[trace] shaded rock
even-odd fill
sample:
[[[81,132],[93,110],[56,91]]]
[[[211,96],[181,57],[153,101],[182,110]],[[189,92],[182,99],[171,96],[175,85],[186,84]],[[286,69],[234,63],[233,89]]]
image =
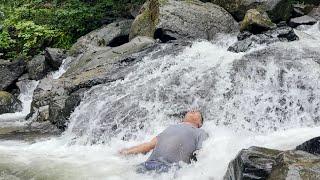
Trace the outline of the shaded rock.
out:
[[[281,151],[258,147],[251,147],[248,149],[241,150],[234,160],[230,162],[228,168],[227,172],[224,177],[225,180],[249,180],[266,179],[270,180],[289,179],[301,179],[305,180],[312,179],[319,179],[320,175],[319,167],[320,163],[320,157],[311,154],[306,152],[300,151]]]
[[[28,62],[27,67],[29,78],[29,79],[34,80],[39,80],[43,78],[47,75],[50,70],[50,66],[48,62],[45,57],[46,56],[40,55],[36,55],[32,60]]]
[[[245,52],[249,49],[253,42],[251,39],[245,39],[240,41],[239,41],[229,47],[228,50],[229,51],[237,53],[241,52]]]
[[[51,90],[53,86],[53,82],[54,80],[50,78],[45,78],[41,80],[40,81],[36,89],[34,90],[33,95],[33,100],[31,104],[31,114],[32,114],[38,110],[41,107],[49,105],[51,96]]]
[[[305,15],[306,16],[303,16],[291,19],[289,23],[289,26],[294,28],[295,27],[299,26],[300,25],[314,25],[317,21],[317,20],[309,16]]]
[[[314,138],[305,142],[302,144],[296,147],[296,150],[300,150],[316,155],[320,155],[320,137],[315,137],[317,138]]]
[[[67,120],[76,107],[80,104],[81,100],[88,89],[87,88],[83,88],[78,90],[74,92],[69,96],[57,96],[53,98],[50,104],[49,109],[50,119],[49,117],[50,122],[60,129],[65,129],[67,125]]]
[[[277,27],[281,27],[288,26],[287,22],[285,21],[280,21],[277,25]]]
[[[273,22],[285,21],[290,19],[292,15],[293,7],[292,5],[296,3],[298,1],[292,0],[202,0],[206,2],[210,1],[215,4],[219,5],[224,8],[233,15],[237,21],[242,21],[246,13],[249,9],[256,9],[261,13],[267,12],[270,18]],[[305,3],[303,4],[319,5],[320,1],[314,0],[301,0],[300,2]],[[305,14],[307,14],[306,11]]]
[[[9,113],[13,113],[22,109],[21,101],[19,100],[11,94],[7,92],[3,91],[0,91],[0,114]]]
[[[237,52],[245,52],[251,48],[256,46],[254,45],[257,44],[269,44],[281,41],[288,41],[286,42],[298,40],[299,38],[291,27],[281,27],[276,29],[267,31],[261,34],[251,35],[250,33],[246,32],[240,33],[238,36],[238,41],[234,44],[229,47],[228,51],[239,53]]]
[[[277,163],[277,157],[281,152],[281,151],[264,148],[258,147],[250,147],[249,149],[245,149],[241,150],[234,160],[232,160],[229,164],[228,169],[224,177],[224,180],[240,180],[267,179],[271,173],[272,171],[273,166]]]
[[[52,68],[52,69],[57,70],[58,70],[62,63],[65,58],[67,58],[66,50],[58,48],[46,48],[45,52],[46,58],[47,59],[49,63]]]
[[[246,30],[250,32],[255,34],[260,33],[267,30],[275,29],[276,27],[277,26],[273,23],[271,21],[268,17],[261,15],[258,10],[253,9],[249,9],[251,10],[248,10],[243,20],[240,25],[240,31],[244,31]]]
[[[237,38],[239,41],[242,40],[246,39],[250,37],[251,37],[252,33],[251,33],[248,31],[244,31],[240,33],[239,34],[237,37]]]
[[[25,72],[26,68],[26,64],[23,58],[17,58],[11,62],[7,61],[0,61],[0,90],[9,90],[9,86],[11,85]]]
[[[316,8],[315,8],[307,15],[309,16],[313,18],[314,18],[319,21],[320,19],[320,7]]]
[[[237,24],[229,13],[219,6],[209,3],[203,3],[197,0],[186,1],[166,0],[168,1],[154,0],[149,0],[144,4],[145,9],[141,14],[137,16],[132,25],[130,32],[130,40],[137,36],[146,36],[161,40],[163,42],[179,39],[180,40],[187,40],[204,39],[211,40],[218,33],[229,33],[237,30],[238,28]]]
[[[72,47],[70,50],[71,53],[74,54],[82,53],[93,49],[96,49],[96,47],[102,47],[109,46],[113,47],[121,45],[128,42],[129,40],[128,36],[129,34],[130,28],[133,21],[134,20],[121,20],[123,21],[116,22],[109,24],[91,32],[77,40],[77,41]]]
[[[130,9],[130,15],[135,18],[140,14],[140,10],[142,6],[142,5],[135,4],[131,6]]]

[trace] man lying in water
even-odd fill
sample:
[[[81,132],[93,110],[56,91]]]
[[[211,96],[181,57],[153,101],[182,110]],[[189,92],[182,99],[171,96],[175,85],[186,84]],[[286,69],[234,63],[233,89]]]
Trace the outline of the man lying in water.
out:
[[[189,111],[185,116],[182,123],[176,125],[172,125],[167,128],[161,133],[150,141],[151,142],[141,144],[130,148],[121,150],[120,154],[124,155],[139,154],[145,154],[154,149],[147,161],[143,163],[138,166],[137,172],[141,173],[154,170],[159,173],[163,172],[167,172],[173,168],[179,168],[179,162],[181,161],[185,163],[191,163],[191,161],[196,160],[196,152],[202,147],[202,143],[208,136],[206,132],[200,128],[203,123],[203,118],[201,112],[197,111]]]

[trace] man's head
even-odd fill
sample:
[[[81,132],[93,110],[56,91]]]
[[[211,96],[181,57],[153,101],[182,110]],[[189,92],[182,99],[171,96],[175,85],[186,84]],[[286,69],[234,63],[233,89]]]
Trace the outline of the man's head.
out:
[[[187,122],[191,123],[195,125],[199,128],[202,126],[203,122],[203,117],[201,112],[196,110],[191,110],[193,111],[189,111],[185,116],[183,120],[183,122]]]

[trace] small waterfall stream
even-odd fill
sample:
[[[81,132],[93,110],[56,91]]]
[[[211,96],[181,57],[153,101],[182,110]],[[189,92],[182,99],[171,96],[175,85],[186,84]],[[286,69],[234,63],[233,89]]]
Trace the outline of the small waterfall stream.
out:
[[[226,171],[228,164],[242,148],[247,148],[254,145],[285,150],[293,148],[304,141],[320,135],[319,127],[320,117],[320,83],[320,33],[318,24],[298,33],[302,40],[294,42],[281,42],[266,46],[260,46],[245,53],[234,53],[226,51],[228,46],[235,41],[235,37],[222,36],[213,42],[201,41],[195,42],[177,55],[169,55],[152,58],[152,53],[148,55],[140,62],[134,65],[136,70],[123,79],[112,83],[95,86],[88,91],[81,103],[72,114],[66,132],[60,137],[34,143],[15,141],[0,141],[0,178],[33,179],[149,179],[221,179]],[[147,159],[148,155],[143,155],[123,157],[116,154],[119,149],[150,140],[170,124],[179,123],[181,118],[178,114],[183,111],[196,108],[204,112],[205,120],[203,128],[208,132],[210,137],[204,144],[196,163],[187,165],[175,173],[171,173],[159,175],[153,174],[135,174],[134,165],[142,162]]]

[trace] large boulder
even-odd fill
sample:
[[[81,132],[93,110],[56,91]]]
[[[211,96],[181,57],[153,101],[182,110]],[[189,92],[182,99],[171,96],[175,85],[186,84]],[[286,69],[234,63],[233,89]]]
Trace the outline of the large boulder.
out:
[[[38,86],[34,92],[34,96],[32,104],[31,113],[28,117],[38,122],[49,121],[57,127],[64,130],[67,121],[74,108],[78,106],[85,93],[89,88],[99,84],[106,83],[122,79],[130,72],[134,70],[131,66],[133,63],[137,62],[137,58],[135,54],[152,46],[156,42],[152,39],[147,37],[137,37],[130,42],[114,48],[106,47],[97,49],[94,51],[90,51],[73,61],[67,71],[58,79],[44,78],[46,79],[41,80]]]
[[[320,155],[320,137],[316,137],[312,139],[307,141],[300,145],[296,147],[296,150],[300,150],[316,155]]]
[[[43,78],[47,75],[50,70],[50,66],[48,62],[45,57],[46,56],[40,55],[36,55],[32,60],[28,62],[27,66],[27,70],[29,75],[29,79],[34,80],[39,80]]]
[[[116,22],[115,22],[102,27],[87,34],[79,39],[78,40],[72,47],[70,51],[72,54],[76,54],[85,52],[94,49],[96,49],[96,47],[102,47],[109,46],[113,47],[121,45],[128,42],[129,40],[129,34],[131,25],[133,21],[134,20],[124,20]]]
[[[258,10],[254,9],[249,9],[251,10],[248,10],[243,20],[240,25],[240,31],[244,31],[246,30],[252,33],[256,34],[265,31],[269,30],[274,29],[277,27],[276,24],[272,23],[268,16],[264,16],[260,14]]]
[[[0,90],[7,90],[9,87],[11,85],[25,72],[26,68],[26,64],[23,58],[17,58],[11,62],[7,61],[0,61]]]
[[[7,113],[13,113],[17,111],[21,110],[22,106],[21,105],[21,101],[19,100],[11,94],[9,93],[4,91],[0,91],[0,114]]]
[[[306,152],[300,151],[281,151],[259,147],[252,147],[250,148],[241,150],[234,160],[229,163],[228,169],[224,177],[225,180],[249,180],[266,179],[270,180],[299,179],[305,180],[312,179],[319,179],[320,175],[319,169],[320,161],[320,157],[311,154]]]
[[[261,13],[267,12],[269,16],[273,22],[277,22],[283,20],[288,20],[291,18],[293,10],[293,4],[297,3],[297,1],[295,0],[202,0],[205,1],[209,1],[213,3],[221,6],[227,10],[229,12],[239,21],[243,20],[244,17],[246,12],[250,9],[257,9]],[[320,5],[320,1],[314,0],[302,0],[299,2],[303,2],[306,4]]]
[[[209,3],[203,3],[197,0],[182,1],[172,0],[168,0],[164,1],[160,0],[148,0],[144,5],[144,10],[141,14],[137,16],[132,25],[130,33],[130,40],[138,36],[145,36],[152,37],[156,39],[159,38],[161,41],[166,42],[170,40],[186,40],[203,39],[212,40],[217,33],[228,33],[238,30],[238,25],[228,12],[219,6]]]
[[[296,18],[292,18],[289,23],[289,26],[294,27],[296,27],[300,25],[314,25],[317,21],[317,20],[309,16],[305,15],[305,16],[298,17]]]
[[[53,70],[58,70],[62,63],[65,58],[67,58],[66,50],[58,48],[46,48],[45,51],[46,58],[48,61]]]

